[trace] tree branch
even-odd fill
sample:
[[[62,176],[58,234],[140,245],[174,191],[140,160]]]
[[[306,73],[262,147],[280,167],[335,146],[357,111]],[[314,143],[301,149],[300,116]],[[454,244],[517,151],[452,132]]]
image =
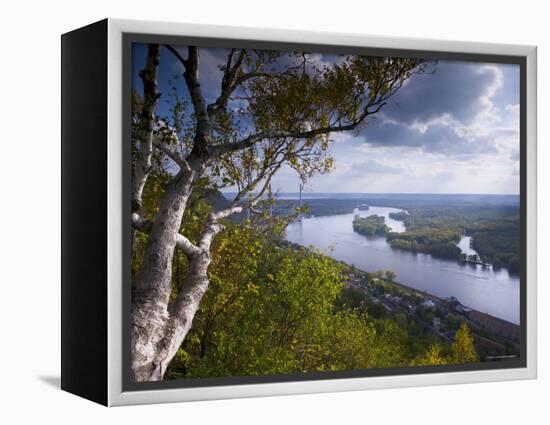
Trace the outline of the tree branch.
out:
[[[260,71],[264,63],[258,57],[258,62],[254,70],[249,72],[242,72],[239,76],[238,73],[247,54],[247,50],[243,49],[233,65],[233,57],[235,53],[235,48],[229,53],[221,85],[221,92],[219,96],[214,102],[209,105],[207,109],[210,117],[214,118],[227,108],[227,104],[233,92],[239,87],[249,80],[256,78],[281,78],[289,72],[296,68],[291,66],[286,72],[280,73],[272,73]]]
[[[176,234],[176,247],[184,252],[186,255],[191,256],[197,255],[201,253],[201,249],[192,243],[190,240],[180,233]],[[151,230],[152,226],[152,222],[144,218],[137,213],[133,212],[132,215],[132,225],[135,229],[143,232],[149,234]]]
[[[256,133],[246,137],[236,142],[217,146],[213,148],[213,157],[218,157],[221,155],[245,149],[252,146],[256,143],[266,139],[281,139],[285,138],[302,139],[310,138],[335,132],[348,131],[353,130],[361,124],[367,116],[378,112],[385,103],[385,102],[378,104],[375,109],[371,111],[366,107],[362,114],[351,123],[317,128],[312,130],[302,131],[267,130]]]
[[[162,45],[169,50],[180,62],[185,67],[186,67],[187,61],[181,56],[177,50],[170,45],[166,44]]]
[[[161,138],[155,137],[153,141],[154,146],[162,152],[178,165],[180,169],[186,172],[190,172],[191,170],[189,164],[180,152],[179,153],[176,149],[172,149],[172,147],[166,143],[162,142]]]
[[[146,64],[144,69],[140,71],[139,75],[143,83],[143,106],[140,114],[139,137],[139,148],[133,172],[132,186],[132,211],[138,211],[141,207],[143,189],[152,166],[152,152],[155,110],[160,96],[157,89],[157,81],[160,52],[158,44],[149,44]]]
[[[233,205],[229,207],[229,208],[215,212],[210,213],[206,222],[198,245],[200,249],[207,251],[209,250],[213,239],[216,235],[224,229],[224,227],[218,220],[229,217],[230,215],[242,212],[243,207],[238,205]]]
[[[229,217],[230,215],[242,212],[243,207],[238,205],[234,205],[225,209],[217,211],[218,212],[211,213],[209,219],[212,220],[218,220]]]
[[[184,59],[172,46],[164,45],[168,50],[173,53],[178,60],[182,63],[185,69],[184,73],[184,77],[194,108],[197,124],[193,150],[196,156],[202,156],[206,150],[206,140],[211,136],[212,128],[210,118],[208,114],[205,100],[199,82],[199,49],[195,46],[188,46],[188,58]]]
[[[224,229],[224,226],[218,221],[243,211],[244,207],[238,203],[242,196],[249,190],[245,189],[242,189],[229,207],[225,209],[210,213],[204,227],[203,232],[198,245],[201,250],[209,251],[213,238]],[[248,207],[251,208],[260,200],[269,186],[271,179],[283,162],[282,159],[275,168],[268,174],[263,186],[259,193],[256,194],[252,200],[248,203]]]
[[[246,55],[246,50],[241,50],[234,65],[233,62],[233,57],[235,53],[235,49],[232,49],[228,55],[223,77],[221,83],[221,92],[219,97],[212,104],[208,105],[207,111],[210,117],[213,118],[222,111],[226,109],[227,103],[231,94],[236,89],[235,79],[236,75],[240,68]]]

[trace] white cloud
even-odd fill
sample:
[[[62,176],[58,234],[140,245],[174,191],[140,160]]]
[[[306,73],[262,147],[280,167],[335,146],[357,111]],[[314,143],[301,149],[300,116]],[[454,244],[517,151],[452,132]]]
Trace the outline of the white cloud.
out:
[[[504,69],[501,65],[466,63],[443,63],[439,74],[410,80],[386,108],[367,123],[365,130],[359,135],[349,132],[331,134],[331,154],[335,160],[335,169],[328,174],[314,176],[308,183],[307,189],[316,192],[390,192],[427,193],[518,193],[519,106],[517,98],[519,87],[519,75]],[[289,167],[283,167],[273,179],[273,188],[281,192],[297,192],[300,182],[298,174]],[[325,63],[328,59],[321,55],[311,55],[310,59]],[[206,55],[205,61],[214,60]]]

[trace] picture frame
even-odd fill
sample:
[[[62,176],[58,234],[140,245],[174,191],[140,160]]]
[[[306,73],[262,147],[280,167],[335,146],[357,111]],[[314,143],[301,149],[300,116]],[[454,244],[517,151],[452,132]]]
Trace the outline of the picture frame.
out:
[[[536,379],[536,260],[536,47],[528,46],[446,41],[219,26],[107,19],[62,35],[62,389],[108,406],[373,389],[527,379]],[[130,94],[132,87],[132,46],[136,43],[148,43],[270,49],[398,57],[427,57],[439,60],[454,60],[517,64],[520,69],[520,192],[521,240],[520,302],[521,354],[517,362],[504,365],[497,362],[472,365],[408,367],[283,375],[209,378],[205,380],[146,382],[132,382],[130,377],[131,275],[131,201],[127,188],[131,185]]]

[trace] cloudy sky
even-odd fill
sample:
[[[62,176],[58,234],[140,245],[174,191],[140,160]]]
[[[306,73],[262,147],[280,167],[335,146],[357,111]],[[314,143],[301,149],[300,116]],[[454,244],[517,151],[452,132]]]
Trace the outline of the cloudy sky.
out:
[[[377,115],[372,117],[359,135],[348,133],[332,134],[331,154],[335,159],[335,169],[330,174],[314,176],[307,184],[307,191],[314,192],[413,193],[474,193],[519,194],[519,66],[511,65],[440,61],[435,68],[435,74],[414,75]],[[202,84],[206,97],[215,98],[220,74],[216,66],[220,51],[203,49],[201,70]],[[283,192],[297,192],[300,181],[295,172],[288,168],[280,170],[273,180],[273,188]],[[179,71],[172,58],[163,53],[161,60],[161,92],[166,80]],[[143,66],[145,48],[135,47],[134,52],[134,77]],[[138,78],[134,78],[136,88],[140,90]]]

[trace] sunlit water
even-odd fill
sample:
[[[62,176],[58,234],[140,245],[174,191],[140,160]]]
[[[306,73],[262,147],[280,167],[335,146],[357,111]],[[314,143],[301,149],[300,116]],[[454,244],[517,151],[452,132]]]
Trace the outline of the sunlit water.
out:
[[[471,246],[471,237],[469,236],[462,236],[461,239],[457,245],[461,250],[462,252],[463,253],[469,256],[470,255],[477,255],[477,253]]]
[[[506,269],[495,270],[476,265],[434,258],[427,254],[419,254],[391,248],[384,237],[366,237],[353,231],[352,222],[356,214],[365,217],[374,214],[384,216],[387,224],[393,231],[400,232],[405,230],[402,222],[390,219],[388,213],[402,211],[396,208],[378,207],[371,206],[368,211],[355,211],[354,213],[302,219],[287,226],[287,240],[306,246],[313,246],[323,251],[334,258],[368,271],[383,270],[392,270],[397,273],[396,281],[413,288],[425,291],[440,297],[456,296],[464,305],[518,324],[519,320],[519,278],[508,273]],[[470,246],[470,237],[464,236],[458,245],[468,255],[476,253]]]

